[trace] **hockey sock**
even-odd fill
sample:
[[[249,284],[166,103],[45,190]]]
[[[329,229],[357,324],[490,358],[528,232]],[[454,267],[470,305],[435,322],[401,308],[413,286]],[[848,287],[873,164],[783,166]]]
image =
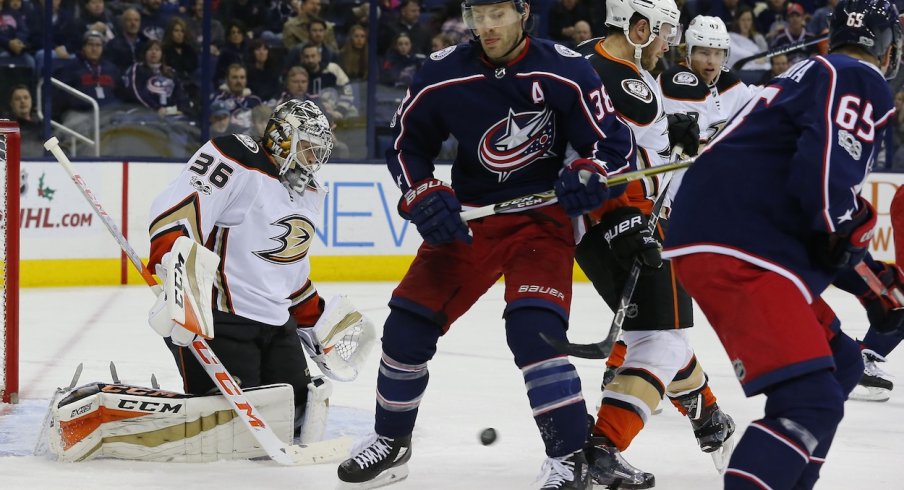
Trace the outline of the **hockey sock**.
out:
[[[611,351],[606,361],[606,368],[618,368],[623,364],[627,350],[627,344],[622,340],[618,340],[613,346]]]
[[[546,448],[547,455],[551,457],[565,456],[583,448],[587,435],[587,413],[581,390],[581,383],[575,368],[566,357],[557,352],[538,335],[542,332],[551,337],[565,340],[566,324],[559,315],[550,310],[538,308],[519,308],[506,313],[506,334],[509,347],[514,356],[516,364],[522,371],[528,396],[535,420]]]
[[[740,490],[770,488],[775,490],[795,488],[820,443],[831,439],[843,415],[843,395],[841,386],[829,370],[820,370],[787,381],[766,390],[767,399],[764,418],[751,423],[735,449],[725,475],[725,490]]]
[[[896,332],[886,335],[877,333],[873,328],[870,328],[861,343],[862,348],[871,350],[883,357],[887,357],[904,339],[904,330],[897,330]]]
[[[377,383],[377,400],[375,418],[375,431],[378,435],[394,438],[411,434],[415,424],[419,403],[426,389],[429,377],[426,363],[435,355],[437,342],[441,331],[437,325],[422,317],[398,308],[392,308],[384,326],[383,349]]]
[[[830,342],[837,369],[832,373],[840,385],[846,397],[856,386],[863,372],[863,363],[858,343],[841,331]],[[832,432],[822,439],[812,455],[809,462],[793,490],[808,490],[813,488],[818,480],[820,471],[832,443],[836,431]]]

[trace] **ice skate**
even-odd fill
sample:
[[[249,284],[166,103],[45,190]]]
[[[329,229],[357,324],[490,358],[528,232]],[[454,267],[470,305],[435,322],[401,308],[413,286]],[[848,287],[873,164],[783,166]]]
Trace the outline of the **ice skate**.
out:
[[[411,454],[411,436],[393,439],[375,434],[352,451],[352,457],[341,463],[338,469],[338,474],[340,482],[336,490],[353,489],[371,489],[386,486],[404,480],[408,475],[407,463]]]
[[[589,490],[593,487],[589,472],[589,467],[583,449],[566,456],[553,458],[547,458],[542,467],[540,479],[546,478],[544,483],[540,490],[549,490],[553,489],[562,490]]]
[[[865,349],[861,352],[864,363],[864,372],[858,384],[848,397],[854,400],[883,402],[889,400],[893,385],[889,375],[876,365],[881,362],[885,362],[885,358],[869,349]]]
[[[589,450],[590,468],[590,474],[594,484],[601,485],[609,489],[646,489],[655,487],[655,478],[653,474],[645,472],[629,464],[623,457],[618,449],[605,436],[592,436],[590,440],[592,446]]]
[[[715,466],[719,473],[723,473],[728,463],[734,444],[732,437],[735,431],[735,424],[732,418],[719,408],[718,404],[714,403],[709,406],[704,406],[703,397],[698,391],[678,397],[676,401],[682,405],[685,410],[693,428],[695,437],[702,451],[711,455]]]

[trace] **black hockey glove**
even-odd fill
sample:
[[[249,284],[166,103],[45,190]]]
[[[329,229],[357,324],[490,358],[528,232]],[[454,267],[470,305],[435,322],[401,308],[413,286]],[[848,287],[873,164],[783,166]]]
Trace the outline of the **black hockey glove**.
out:
[[[468,225],[460,218],[462,207],[453,190],[449,185],[439,180],[430,178],[417,182],[404,194],[399,202],[398,208],[400,215],[414,223],[419,232],[427,243],[434,245],[449,243],[455,240],[459,240],[470,244],[472,239]]]
[[[670,146],[672,148],[679,144],[683,146],[683,152],[689,156],[697,155],[699,146],[700,132],[699,126],[696,118],[684,113],[667,114],[668,124],[668,131]]]
[[[859,210],[844,224],[837,227],[835,233],[821,233],[815,235],[814,242],[812,249],[817,262],[830,269],[839,270],[854,266],[863,260],[868,251],[868,247],[876,226],[877,216],[871,204],[859,196]]]
[[[882,334],[895,334],[904,330],[904,309],[893,297],[901,297],[901,293],[904,289],[904,278],[901,271],[897,266],[879,263],[883,269],[875,272],[877,277],[887,289],[887,294],[877,295],[871,289],[858,297],[866,311],[871,328]]]
[[[661,245],[648,228],[648,219],[637,207],[620,207],[604,215],[599,225],[605,227],[605,236],[614,257],[625,270],[630,270],[634,263],[635,258],[639,259],[642,265],[641,274],[648,274],[661,267],[662,263],[661,252]]]
[[[555,193],[559,203],[570,217],[579,216],[602,205],[608,197],[607,177],[605,171],[589,159],[579,158],[572,162],[571,166],[562,170],[559,177],[554,186]]]

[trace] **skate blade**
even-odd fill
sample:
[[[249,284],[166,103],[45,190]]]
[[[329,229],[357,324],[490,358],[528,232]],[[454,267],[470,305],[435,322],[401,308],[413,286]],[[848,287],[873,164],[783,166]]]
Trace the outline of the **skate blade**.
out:
[[[372,480],[358,483],[344,482],[340,481],[339,485],[336,488],[336,490],[365,490],[383,487],[397,483],[406,479],[409,473],[407,467],[407,463],[394,467],[386,470]]]
[[[890,390],[883,388],[861,386],[863,385],[857,385],[849,395],[849,399],[861,401],[884,402],[890,400]]]
[[[729,462],[734,448],[734,437],[732,436],[724,441],[722,445],[716,450],[710,453],[715,467],[721,476],[727,468]]]

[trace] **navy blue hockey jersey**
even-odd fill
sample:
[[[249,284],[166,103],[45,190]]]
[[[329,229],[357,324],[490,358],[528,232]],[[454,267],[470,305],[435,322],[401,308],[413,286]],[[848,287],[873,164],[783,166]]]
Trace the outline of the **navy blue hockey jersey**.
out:
[[[731,255],[777,273],[794,282],[809,302],[823,291],[833,279],[834,274],[811,258],[809,245],[822,233],[848,233],[852,216],[858,209],[857,197],[875,158],[894,110],[892,95],[886,81],[874,66],[843,54],[814,57],[796,64],[756,95],[727,125],[690,168],[674,201],[663,257],[705,252]]]
[[[561,45],[547,41],[529,38],[524,53],[505,66],[493,66],[484,59],[478,44],[462,44],[434,52],[418,72],[391,123],[394,133],[393,146],[386,153],[388,166],[398,186],[405,192],[414,183],[433,176],[433,161],[450,133],[458,140],[458,153],[452,168],[452,186],[462,203],[480,205],[497,202],[522,195],[551,189],[563,165],[578,156],[595,159],[611,175],[633,169],[635,157],[634,142],[629,128],[618,118],[597,74],[579,54]]]

